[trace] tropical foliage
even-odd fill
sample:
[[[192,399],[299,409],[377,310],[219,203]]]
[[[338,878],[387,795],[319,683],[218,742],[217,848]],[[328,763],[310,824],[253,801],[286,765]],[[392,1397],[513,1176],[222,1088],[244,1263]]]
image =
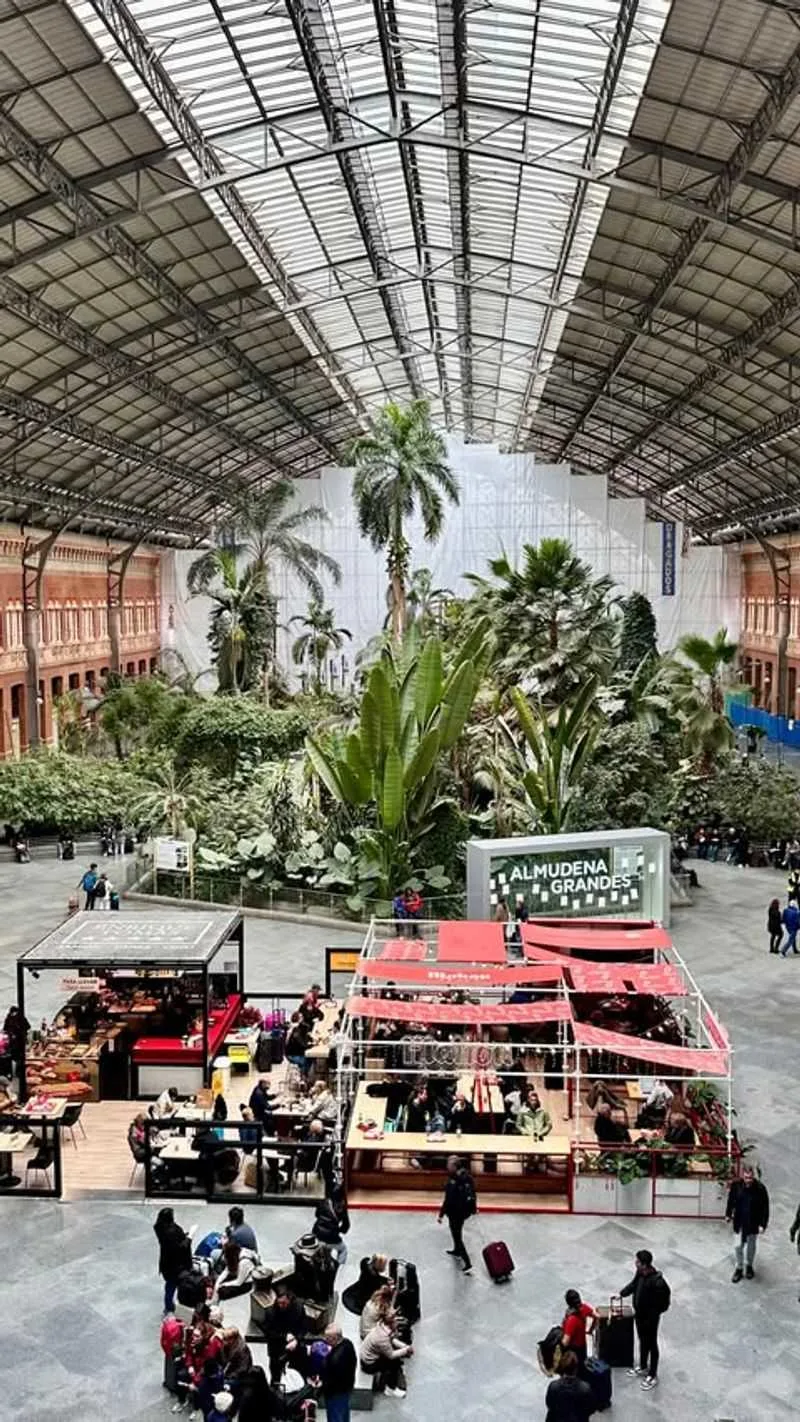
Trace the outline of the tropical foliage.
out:
[[[532,810],[534,830],[546,834],[559,834],[572,827],[572,816],[585,771],[591,760],[600,729],[596,697],[596,681],[589,678],[571,705],[562,704],[556,712],[548,712],[540,702],[531,705],[517,688],[512,697],[524,742],[523,761],[520,778]]]
[[[265,707],[251,696],[237,701],[220,698],[199,700],[185,715],[174,741],[175,759],[182,767],[198,761],[220,775],[231,776],[262,762],[283,759],[301,750],[310,724],[308,716],[297,708],[275,709]]]
[[[525,545],[520,566],[514,566],[505,554],[490,562],[491,579],[469,575],[476,592],[464,612],[468,621],[487,617],[492,631],[494,680],[506,691],[516,686],[549,706],[557,706],[574,694],[588,676],[605,677],[611,670],[615,657],[616,625],[613,583],[607,576],[597,577],[564,540],[547,538],[537,546]]]
[[[228,548],[217,548],[203,555],[189,570],[188,584],[191,593],[208,595],[212,603],[208,639],[220,691],[238,694],[254,688],[262,674],[270,643],[274,640],[275,618],[274,602],[270,600],[263,570],[253,562],[240,571],[236,552]]]
[[[643,664],[650,662],[657,657],[657,624],[651,603],[645,595],[635,591],[626,597],[622,603],[622,622],[620,632],[618,663],[621,672],[633,672]]]
[[[311,670],[310,680],[316,692],[321,695],[326,685],[324,670],[328,658],[333,652],[340,651],[345,642],[353,638],[348,628],[335,626],[333,609],[324,607],[321,601],[312,598],[305,616],[297,616],[290,619],[290,626],[297,623],[304,629],[292,644],[292,658],[295,664]]]
[[[367,811],[367,822],[358,843],[381,893],[387,895],[417,867],[419,846],[435,824],[437,814],[449,801],[442,793],[443,758],[456,744],[467,720],[479,683],[478,660],[483,629],[478,628],[472,639],[461,648],[447,671],[441,642],[433,636],[420,645],[413,635],[393,653],[386,652],[371,670],[362,698],[358,722],[350,729],[308,739],[307,752],[312,770],[334,802]]]
[[[407,536],[407,522],[416,511],[420,513],[425,540],[434,543],[442,534],[447,502],[458,504],[458,485],[448,466],[444,440],[431,423],[428,403],[417,399],[405,408],[389,402],[375,419],[369,432],[354,442],[349,458],[354,468],[353,493],[360,530],[376,550],[385,552],[389,586],[389,601],[392,635],[399,643],[407,624],[407,584],[411,551]]]

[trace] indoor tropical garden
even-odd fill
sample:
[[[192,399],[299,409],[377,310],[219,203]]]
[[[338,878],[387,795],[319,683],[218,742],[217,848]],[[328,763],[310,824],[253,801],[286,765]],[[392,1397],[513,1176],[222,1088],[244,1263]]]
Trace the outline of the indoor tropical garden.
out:
[[[89,715],[79,696],[63,696],[58,707],[58,747],[0,763],[0,818],[35,835],[66,832],[86,839],[108,821],[121,821],[137,838],[142,887],[154,888],[149,845],[160,834],[194,841],[193,896],[218,902],[302,908],[354,918],[389,913],[392,896],[409,886],[420,893],[433,917],[463,914],[466,842],[470,838],[650,825],[678,832],[705,822],[739,825],[754,846],[781,836],[793,825],[800,781],[788,770],[738,750],[725,710],[725,691],[735,677],[737,649],[722,628],[713,638],[687,637],[674,650],[659,650],[652,607],[640,592],[626,596],[557,537],[524,546],[516,561],[501,553],[486,567],[464,569],[464,596],[436,586],[424,552],[447,534],[448,511],[459,502],[459,488],[424,402],[388,405],[350,451],[355,520],[385,567],[386,604],[383,631],[359,648],[326,601],[326,589],[340,581],[340,568],[314,541],[327,516],[318,506],[296,508],[291,483],[277,483],[242,506],[189,568],[188,591],[209,598],[208,655],[218,690],[202,695],[181,671],[133,680],[111,677]],[[284,606],[277,590],[284,570],[306,591],[306,607]],[[332,683],[330,664],[346,648],[353,670],[346,686]],[[186,876],[158,874],[158,892],[190,894]],[[288,655],[278,656],[279,629],[286,634]],[[423,533],[412,547],[411,519]]]

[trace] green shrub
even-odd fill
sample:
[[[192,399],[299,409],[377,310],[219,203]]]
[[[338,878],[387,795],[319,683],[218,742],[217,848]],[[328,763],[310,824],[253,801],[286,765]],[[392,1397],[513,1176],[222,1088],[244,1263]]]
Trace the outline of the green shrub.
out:
[[[20,759],[0,761],[0,821],[26,825],[32,832],[52,832],[66,827],[78,832],[97,829],[105,821],[117,816],[126,818],[130,808],[141,795],[144,787],[141,776],[121,762],[102,760],[59,752],[42,751],[27,754]]]
[[[244,763],[250,765],[284,758],[301,749],[309,727],[308,719],[303,713],[292,708],[276,711],[249,697],[217,696],[203,701],[185,717],[175,743],[176,758],[182,766],[200,761],[218,774],[234,776]]]

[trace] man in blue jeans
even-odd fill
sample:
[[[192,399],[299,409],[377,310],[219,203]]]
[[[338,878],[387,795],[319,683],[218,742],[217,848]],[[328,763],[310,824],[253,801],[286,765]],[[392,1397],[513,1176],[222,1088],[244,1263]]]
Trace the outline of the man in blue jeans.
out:
[[[325,1342],[330,1345],[330,1351],[324,1361],[321,1371],[321,1380],[328,1422],[350,1422],[350,1397],[355,1384],[357,1360],[353,1343],[343,1337],[341,1329],[335,1325],[329,1325],[324,1332]]]
[[[797,933],[800,926],[800,910],[796,902],[792,900],[787,905],[782,914],[782,921],[787,934],[786,941],[781,950],[781,955],[785,957],[791,949],[794,954],[798,954],[797,941]]]

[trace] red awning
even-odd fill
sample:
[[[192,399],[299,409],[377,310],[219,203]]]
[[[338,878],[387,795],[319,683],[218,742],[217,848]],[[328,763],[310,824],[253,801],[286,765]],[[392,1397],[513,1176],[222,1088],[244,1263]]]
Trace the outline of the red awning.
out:
[[[605,916],[590,918],[560,918],[556,916],[543,916],[534,915],[527,921],[535,925],[543,924],[550,927],[571,929],[578,926],[583,930],[601,931],[606,932],[611,930],[622,929],[628,931],[644,929],[657,926],[652,919],[619,919]]]
[[[438,926],[438,961],[468,964],[506,963],[507,955],[503,923],[481,921],[442,920]]]
[[[572,1019],[569,1004],[561,996],[528,1004],[462,1004],[395,1001],[376,997],[357,996],[348,1000],[346,1010],[350,1015],[383,1020],[395,1020],[427,1025],[448,1024],[456,1025],[525,1024]]]
[[[427,945],[424,941],[417,939],[406,939],[399,938],[390,940],[381,947],[380,959],[396,962],[415,962],[423,960],[427,953]]]
[[[563,961],[552,965],[520,965],[475,967],[452,964],[441,966],[430,963],[393,963],[364,958],[359,964],[358,973],[367,978],[384,982],[423,984],[442,989],[455,988],[508,987],[536,984],[552,984],[561,981],[564,971]]]
[[[626,951],[666,949],[672,947],[670,935],[661,927],[623,929],[619,928],[609,929],[587,928],[578,920],[573,928],[552,927],[544,920],[531,920],[522,926],[522,939],[526,946],[531,945],[545,946],[563,951],[582,950],[600,951],[618,955]]]
[[[579,1046],[607,1051],[623,1056],[669,1066],[709,1076],[727,1076],[729,1059],[727,1052],[698,1048],[692,1048],[662,1044],[626,1034],[606,1030],[575,1021],[573,1025],[573,1034],[576,1042]]]
[[[688,994],[688,989],[678,968],[672,964],[640,964],[594,963],[570,958],[565,970],[575,991],[590,993],[624,994],[632,992],[639,993],[649,993],[661,996],[682,996]]]

